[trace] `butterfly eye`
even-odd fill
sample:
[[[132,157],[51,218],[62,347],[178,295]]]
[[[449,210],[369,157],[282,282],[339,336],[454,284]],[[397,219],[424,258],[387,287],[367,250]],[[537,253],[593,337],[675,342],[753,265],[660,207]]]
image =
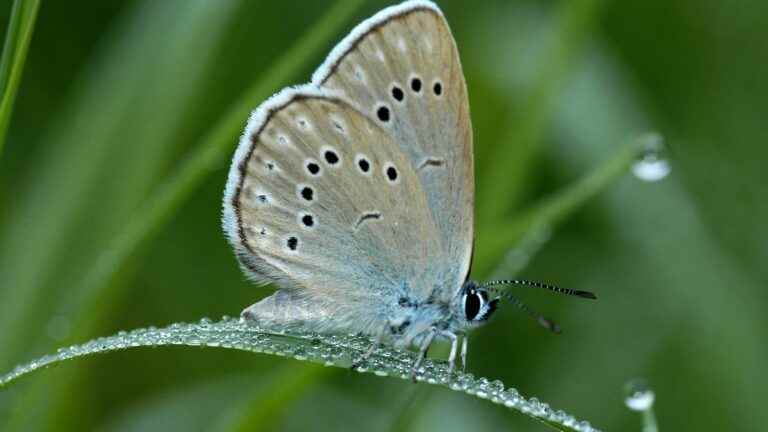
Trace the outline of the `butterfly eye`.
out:
[[[481,309],[482,301],[480,297],[477,292],[471,291],[464,296],[464,311],[465,317],[467,321],[472,321],[477,316]]]

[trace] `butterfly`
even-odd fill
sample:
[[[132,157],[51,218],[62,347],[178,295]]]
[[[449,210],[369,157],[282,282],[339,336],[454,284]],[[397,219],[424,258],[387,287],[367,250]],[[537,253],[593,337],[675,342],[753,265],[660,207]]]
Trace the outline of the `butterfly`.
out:
[[[277,292],[242,311],[244,319],[286,327],[297,326],[320,332],[353,332],[372,336],[374,341],[364,360],[380,343],[400,348],[417,346],[419,354],[413,368],[414,374],[435,338],[451,341],[449,364],[453,371],[458,354],[466,366],[467,331],[489,320],[502,298],[509,299],[556,333],[560,328],[496,286],[507,284],[526,285],[593,299],[594,294],[529,281],[507,280],[479,283],[468,279],[474,240],[474,177],[472,131],[466,86],[455,41],[440,9],[433,2],[414,0],[384,9],[355,27],[332,51],[307,84],[283,89],[252,112],[232,161],[223,202],[223,228],[245,273],[257,283],[277,285]]]

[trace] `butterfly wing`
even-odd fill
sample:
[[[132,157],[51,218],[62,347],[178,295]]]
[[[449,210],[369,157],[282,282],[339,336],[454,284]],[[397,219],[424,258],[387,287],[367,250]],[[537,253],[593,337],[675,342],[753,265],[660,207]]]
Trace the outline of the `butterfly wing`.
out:
[[[407,156],[425,191],[432,218],[438,227],[445,255],[431,265],[434,270],[447,274],[443,296],[448,299],[460,288],[469,271],[473,242],[474,188],[472,133],[466,87],[456,46],[448,25],[439,9],[431,2],[411,1],[384,10],[355,28],[333,51],[313,76],[312,84],[340,92],[343,98],[373,118],[386,114],[392,118],[389,130],[399,146]]]
[[[369,118],[344,100],[313,86],[285,90],[267,101],[255,111],[242,138],[231,168],[224,201],[224,228],[241,264],[248,274],[261,282],[275,282],[284,289],[253,307],[261,319],[270,317],[283,323],[303,317],[318,329],[378,332],[390,315],[385,308],[397,305],[397,299],[407,293],[410,286],[437,286],[439,275],[425,270],[443,254],[438,229],[431,216],[427,199],[409,159],[395,142],[386,125]]]

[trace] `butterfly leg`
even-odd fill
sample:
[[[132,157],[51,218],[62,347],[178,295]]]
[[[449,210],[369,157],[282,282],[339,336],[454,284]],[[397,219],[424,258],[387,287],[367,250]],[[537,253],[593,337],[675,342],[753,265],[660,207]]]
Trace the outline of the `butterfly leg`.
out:
[[[466,361],[467,352],[468,344],[468,336],[465,334],[463,337],[462,342],[461,355],[462,371],[466,371],[467,362]]]
[[[421,364],[426,356],[427,351],[437,333],[437,329],[433,327],[429,331],[424,339],[421,344],[418,356],[411,370],[411,379],[415,384],[416,380],[416,373]]]
[[[383,337],[383,332],[381,332],[375,337],[374,341],[365,353],[356,361],[351,365],[351,370],[355,370],[361,366],[361,364],[371,357],[376,348],[380,345]]]
[[[458,337],[455,333],[447,331],[441,332],[441,336],[448,338],[451,342],[451,348],[448,360],[449,362],[449,373],[452,373],[455,367],[455,362],[458,350]]]

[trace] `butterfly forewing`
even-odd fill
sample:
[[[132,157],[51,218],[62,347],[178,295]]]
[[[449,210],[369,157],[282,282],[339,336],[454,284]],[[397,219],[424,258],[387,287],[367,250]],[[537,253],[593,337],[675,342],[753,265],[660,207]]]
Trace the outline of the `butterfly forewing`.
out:
[[[230,175],[225,206],[225,228],[243,266],[256,278],[276,282],[290,292],[290,304],[305,307],[314,321],[319,311],[329,316],[325,327],[339,329],[352,322],[378,330],[385,324],[385,308],[395,304],[410,286],[436,286],[440,277],[426,270],[444,254],[425,193],[407,155],[402,152],[391,133],[343,100],[330,95],[326,90],[286,90],[263,105],[244,136]],[[276,294],[274,301],[287,296],[286,291]],[[269,308],[273,314],[277,307],[270,303]]]
[[[448,25],[439,10],[429,3],[412,2],[411,7],[390,9],[361,24],[334,51],[313,77],[313,83],[335,91],[384,128],[408,157],[412,168],[417,174],[427,197],[431,214],[440,234],[439,241],[445,254],[431,264],[432,270],[445,276],[440,294],[445,298],[453,295],[468,274],[473,240],[473,203],[474,197],[472,135],[466,88],[456,47]]]

